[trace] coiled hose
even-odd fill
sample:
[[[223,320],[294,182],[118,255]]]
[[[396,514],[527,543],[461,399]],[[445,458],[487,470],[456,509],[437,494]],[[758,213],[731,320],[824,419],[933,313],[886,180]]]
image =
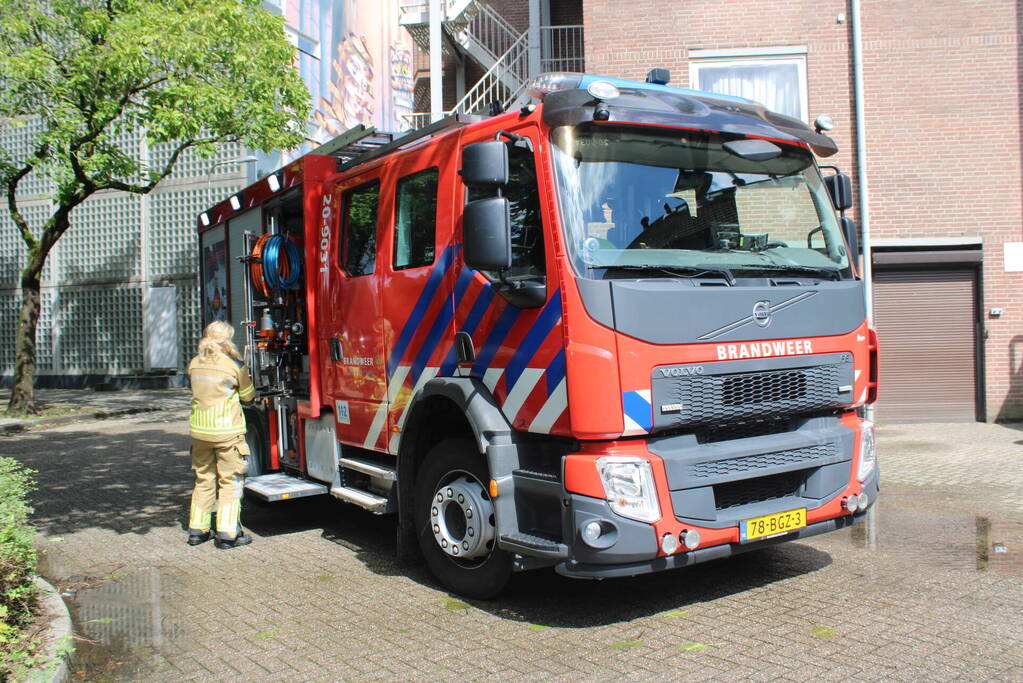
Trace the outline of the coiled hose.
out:
[[[301,264],[299,248],[294,241],[281,235],[263,235],[257,241],[253,249],[252,280],[255,287],[265,298],[272,292],[279,293],[285,290],[296,288],[301,275]],[[282,247],[285,258],[281,258]]]

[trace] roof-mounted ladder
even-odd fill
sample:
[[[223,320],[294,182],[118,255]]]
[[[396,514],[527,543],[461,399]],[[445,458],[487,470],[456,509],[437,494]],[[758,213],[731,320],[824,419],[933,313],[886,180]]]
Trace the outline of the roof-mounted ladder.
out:
[[[365,163],[418,140],[426,138],[454,128],[480,121],[484,117],[461,114],[455,114],[439,120],[429,125],[399,137],[395,134],[377,131],[375,127],[359,124],[312,151],[311,154],[328,155],[338,159],[338,171],[344,171]]]

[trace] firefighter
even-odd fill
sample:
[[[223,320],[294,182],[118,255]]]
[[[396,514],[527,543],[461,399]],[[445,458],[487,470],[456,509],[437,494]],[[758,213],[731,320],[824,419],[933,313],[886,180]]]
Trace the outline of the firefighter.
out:
[[[240,511],[248,449],[245,438],[246,425],[240,402],[250,402],[256,395],[248,369],[244,365],[232,340],[235,330],[225,321],[214,321],[207,326],[198,344],[198,354],[189,362],[188,370],[192,393],[190,424],[192,468],[195,473],[195,484],[190,507],[188,545],[199,545],[211,538],[211,515],[216,511],[216,534],[213,545],[221,549],[233,548],[251,543],[252,538],[241,530]]]

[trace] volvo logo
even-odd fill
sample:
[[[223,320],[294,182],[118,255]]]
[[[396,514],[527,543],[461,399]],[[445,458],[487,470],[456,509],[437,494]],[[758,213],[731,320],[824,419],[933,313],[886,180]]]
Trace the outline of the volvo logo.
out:
[[[770,301],[766,300],[758,301],[753,307],[752,317],[758,326],[765,328],[769,326],[771,322],[772,316]]]

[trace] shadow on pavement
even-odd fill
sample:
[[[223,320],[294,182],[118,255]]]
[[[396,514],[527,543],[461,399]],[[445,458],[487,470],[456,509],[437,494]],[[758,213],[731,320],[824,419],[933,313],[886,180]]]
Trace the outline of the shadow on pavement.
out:
[[[714,600],[821,570],[831,564],[831,556],[804,544],[789,543],[706,564],[629,578],[598,581],[571,579],[555,574],[553,570],[539,570],[518,575],[509,593],[498,600],[487,602],[473,601],[474,606],[502,618],[553,627],[582,628],[619,623],[668,611],[684,609],[691,604]]]
[[[86,528],[104,528],[120,533],[144,533],[154,528],[183,523],[192,484],[188,437],[161,429],[143,429],[122,435],[100,434],[90,431],[61,432],[57,441],[51,433],[31,432],[0,440],[0,449],[37,471],[38,490],[30,498],[35,511],[33,520],[39,529],[49,535],[69,534]]]
[[[33,496],[36,524],[49,535],[69,534],[87,528],[104,528],[120,533],[145,533],[152,528],[174,526],[184,529],[187,502],[192,483],[187,436],[162,429],[143,429],[122,435],[97,434],[90,431],[62,432],[58,442],[44,433],[30,433],[1,443],[8,452],[38,472],[39,488]],[[831,563],[830,555],[803,544],[791,543],[708,564],[626,579],[591,581],[564,578],[547,568],[518,575],[506,595],[495,601],[472,601],[474,606],[501,618],[551,626],[584,627],[621,622],[762,587],[822,569]],[[395,555],[395,519],[378,516],[330,498],[319,497],[268,504],[247,500],[242,517],[243,524],[259,537],[321,529],[323,538],[349,549],[372,572],[380,576],[405,576],[434,590],[443,590],[421,562],[408,566],[399,564]]]
[[[821,570],[831,564],[831,555],[801,543],[787,543],[723,560],[681,569],[629,578],[598,581],[565,578],[548,568],[517,574],[507,592],[498,599],[490,601],[467,600],[472,606],[503,619],[557,627],[582,628],[617,623],[672,610],[682,609],[691,604],[729,596]],[[409,566],[398,563],[395,554],[395,520],[326,498],[310,498],[281,503],[248,505],[244,523],[256,534],[270,535],[322,528],[322,537],[348,549],[373,573],[382,576],[405,576],[431,589],[445,591],[421,561]]]

